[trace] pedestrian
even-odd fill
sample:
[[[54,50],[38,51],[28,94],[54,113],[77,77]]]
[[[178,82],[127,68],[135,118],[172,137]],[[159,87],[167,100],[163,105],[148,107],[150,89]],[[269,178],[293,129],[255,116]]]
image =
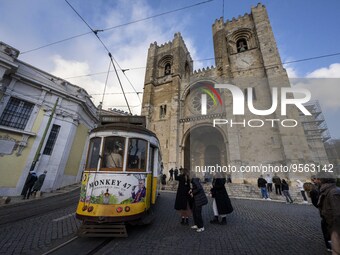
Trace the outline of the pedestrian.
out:
[[[166,182],[167,178],[166,174],[162,174],[161,181],[162,185],[161,190],[165,190]]]
[[[319,191],[317,190],[317,186],[310,182],[307,182],[303,184],[303,188],[307,195],[307,196],[311,198],[311,201],[314,206],[317,207],[318,200],[319,196]]]
[[[283,195],[285,196],[287,203],[293,203],[293,199],[291,197],[289,190],[289,186],[285,179],[282,179],[281,186]]]
[[[320,185],[321,185],[319,180],[317,179],[315,175],[314,174],[311,178],[311,180],[313,187],[311,187],[311,189],[309,193],[309,195],[311,199],[313,205],[317,208],[318,198],[319,200],[320,189]]]
[[[226,217],[226,215],[231,213],[233,212],[233,208],[229,197],[226,188],[225,189],[226,178],[219,173],[216,173],[216,174],[212,181],[212,187],[210,191],[213,199],[213,205],[214,219],[209,222],[213,224],[217,224],[219,223],[223,225],[227,224]],[[219,222],[219,216],[221,217],[221,222]]]
[[[272,191],[272,183],[273,185],[272,180],[272,178],[270,174],[267,174],[265,178],[265,179],[267,182],[267,189],[268,193],[271,193]]]
[[[169,181],[173,181],[173,177],[174,171],[172,167],[169,171],[170,177],[169,176]]]
[[[29,197],[31,193],[33,186],[37,179],[37,176],[35,171],[33,170],[34,171],[30,171],[25,183],[23,190],[21,194],[22,195],[22,199],[29,199]]]
[[[202,215],[202,207],[208,203],[208,200],[206,196],[203,188],[200,182],[200,178],[195,177],[191,179],[192,188],[189,192],[190,195],[193,199],[193,206],[192,210],[193,212],[194,224],[191,228],[196,230],[196,232],[203,232],[204,230],[204,225]]]
[[[266,186],[267,182],[266,181],[261,174],[257,181],[258,187],[260,188],[262,197],[264,199],[266,199],[270,200],[269,196],[268,195]]]
[[[191,215],[191,211],[190,209],[192,205],[191,200],[191,198],[189,194],[190,188],[190,177],[188,169],[184,168],[182,170],[180,175],[175,176],[176,180],[179,182],[177,191],[176,196],[175,204],[174,208],[179,211],[181,218],[181,224],[185,225],[189,225],[189,218]]]
[[[307,196],[306,198],[304,187],[303,189],[303,184],[300,180],[296,180],[297,184],[296,185],[298,189],[299,189],[304,201],[302,202],[304,203],[308,203]]]
[[[321,216],[325,219],[327,227],[328,232],[331,238],[331,242],[332,252],[333,255],[340,255],[340,188],[336,186],[336,179],[332,175],[327,173],[328,174],[323,174],[323,178],[320,179],[321,184],[320,191],[320,195],[318,205],[320,212]]]
[[[176,176],[180,175],[179,174],[179,171],[177,167],[175,167],[174,174],[176,180]]]
[[[313,187],[312,189],[309,193],[312,203],[315,207],[319,209],[318,204],[318,202],[320,194],[320,190],[321,184],[320,179],[316,178],[316,176],[312,176],[311,179],[313,186],[314,184],[315,190]],[[328,232],[327,222],[321,214],[320,212],[321,222],[321,228],[324,240],[324,241],[327,251],[331,251],[332,249],[330,242],[331,238]],[[306,190],[308,195],[308,187]]]
[[[42,173],[44,174],[39,175],[38,179],[37,180],[34,184],[32,190],[33,190],[32,192],[34,195],[35,198],[37,192],[41,190],[43,184],[46,176],[47,171],[46,170]]]
[[[275,173],[273,178],[272,179],[273,184],[274,182],[276,195],[282,195],[281,188],[281,180],[279,176],[278,177],[276,173]]]

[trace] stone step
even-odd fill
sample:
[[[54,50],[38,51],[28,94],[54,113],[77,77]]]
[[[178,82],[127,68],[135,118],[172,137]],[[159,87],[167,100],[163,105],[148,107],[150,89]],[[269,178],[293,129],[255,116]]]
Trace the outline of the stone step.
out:
[[[233,198],[241,198],[258,199],[262,199],[260,190],[257,186],[250,184],[243,184],[229,183],[225,185],[229,196]],[[302,203],[303,201],[302,195],[298,189],[294,187],[290,187],[290,194],[294,202],[298,203]],[[162,185],[162,190],[173,191],[177,191],[178,181],[169,181],[166,185]],[[286,200],[283,195],[276,195],[274,186],[273,188],[273,192],[269,193],[270,198],[273,200],[285,202]],[[206,193],[209,194],[211,187],[211,183],[201,183]],[[311,202],[306,193],[306,195],[310,204]]]

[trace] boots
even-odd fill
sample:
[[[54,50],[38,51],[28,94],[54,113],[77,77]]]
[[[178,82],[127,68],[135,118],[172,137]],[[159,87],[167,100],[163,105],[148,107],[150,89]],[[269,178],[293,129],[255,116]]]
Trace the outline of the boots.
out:
[[[226,225],[227,224],[226,217],[223,217],[220,223],[220,225]]]
[[[218,216],[214,216],[214,219],[209,222],[212,224],[218,224],[219,223],[218,218]]]

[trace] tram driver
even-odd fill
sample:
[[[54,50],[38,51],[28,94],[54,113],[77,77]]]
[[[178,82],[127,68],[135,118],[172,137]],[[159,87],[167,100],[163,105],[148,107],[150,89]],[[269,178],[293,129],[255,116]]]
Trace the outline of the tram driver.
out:
[[[119,146],[115,144],[111,152],[107,155],[107,159],[106,166],[109,168],[121,168],[123,164],[123,159],[121,155],[120,153],[119,155]]]

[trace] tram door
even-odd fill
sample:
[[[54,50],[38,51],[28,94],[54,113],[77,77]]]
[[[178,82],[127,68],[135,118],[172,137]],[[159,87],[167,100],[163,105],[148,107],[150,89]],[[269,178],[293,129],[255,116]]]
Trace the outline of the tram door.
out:
[[[149,168],[149,170],[151,173],[151,193],[150,191],[151,197],[151,203],[154,204],[155,202],[158,191],[159,171],[159,166],[161,163],[159,160],[158,150],[156,147],[150,146]]]

